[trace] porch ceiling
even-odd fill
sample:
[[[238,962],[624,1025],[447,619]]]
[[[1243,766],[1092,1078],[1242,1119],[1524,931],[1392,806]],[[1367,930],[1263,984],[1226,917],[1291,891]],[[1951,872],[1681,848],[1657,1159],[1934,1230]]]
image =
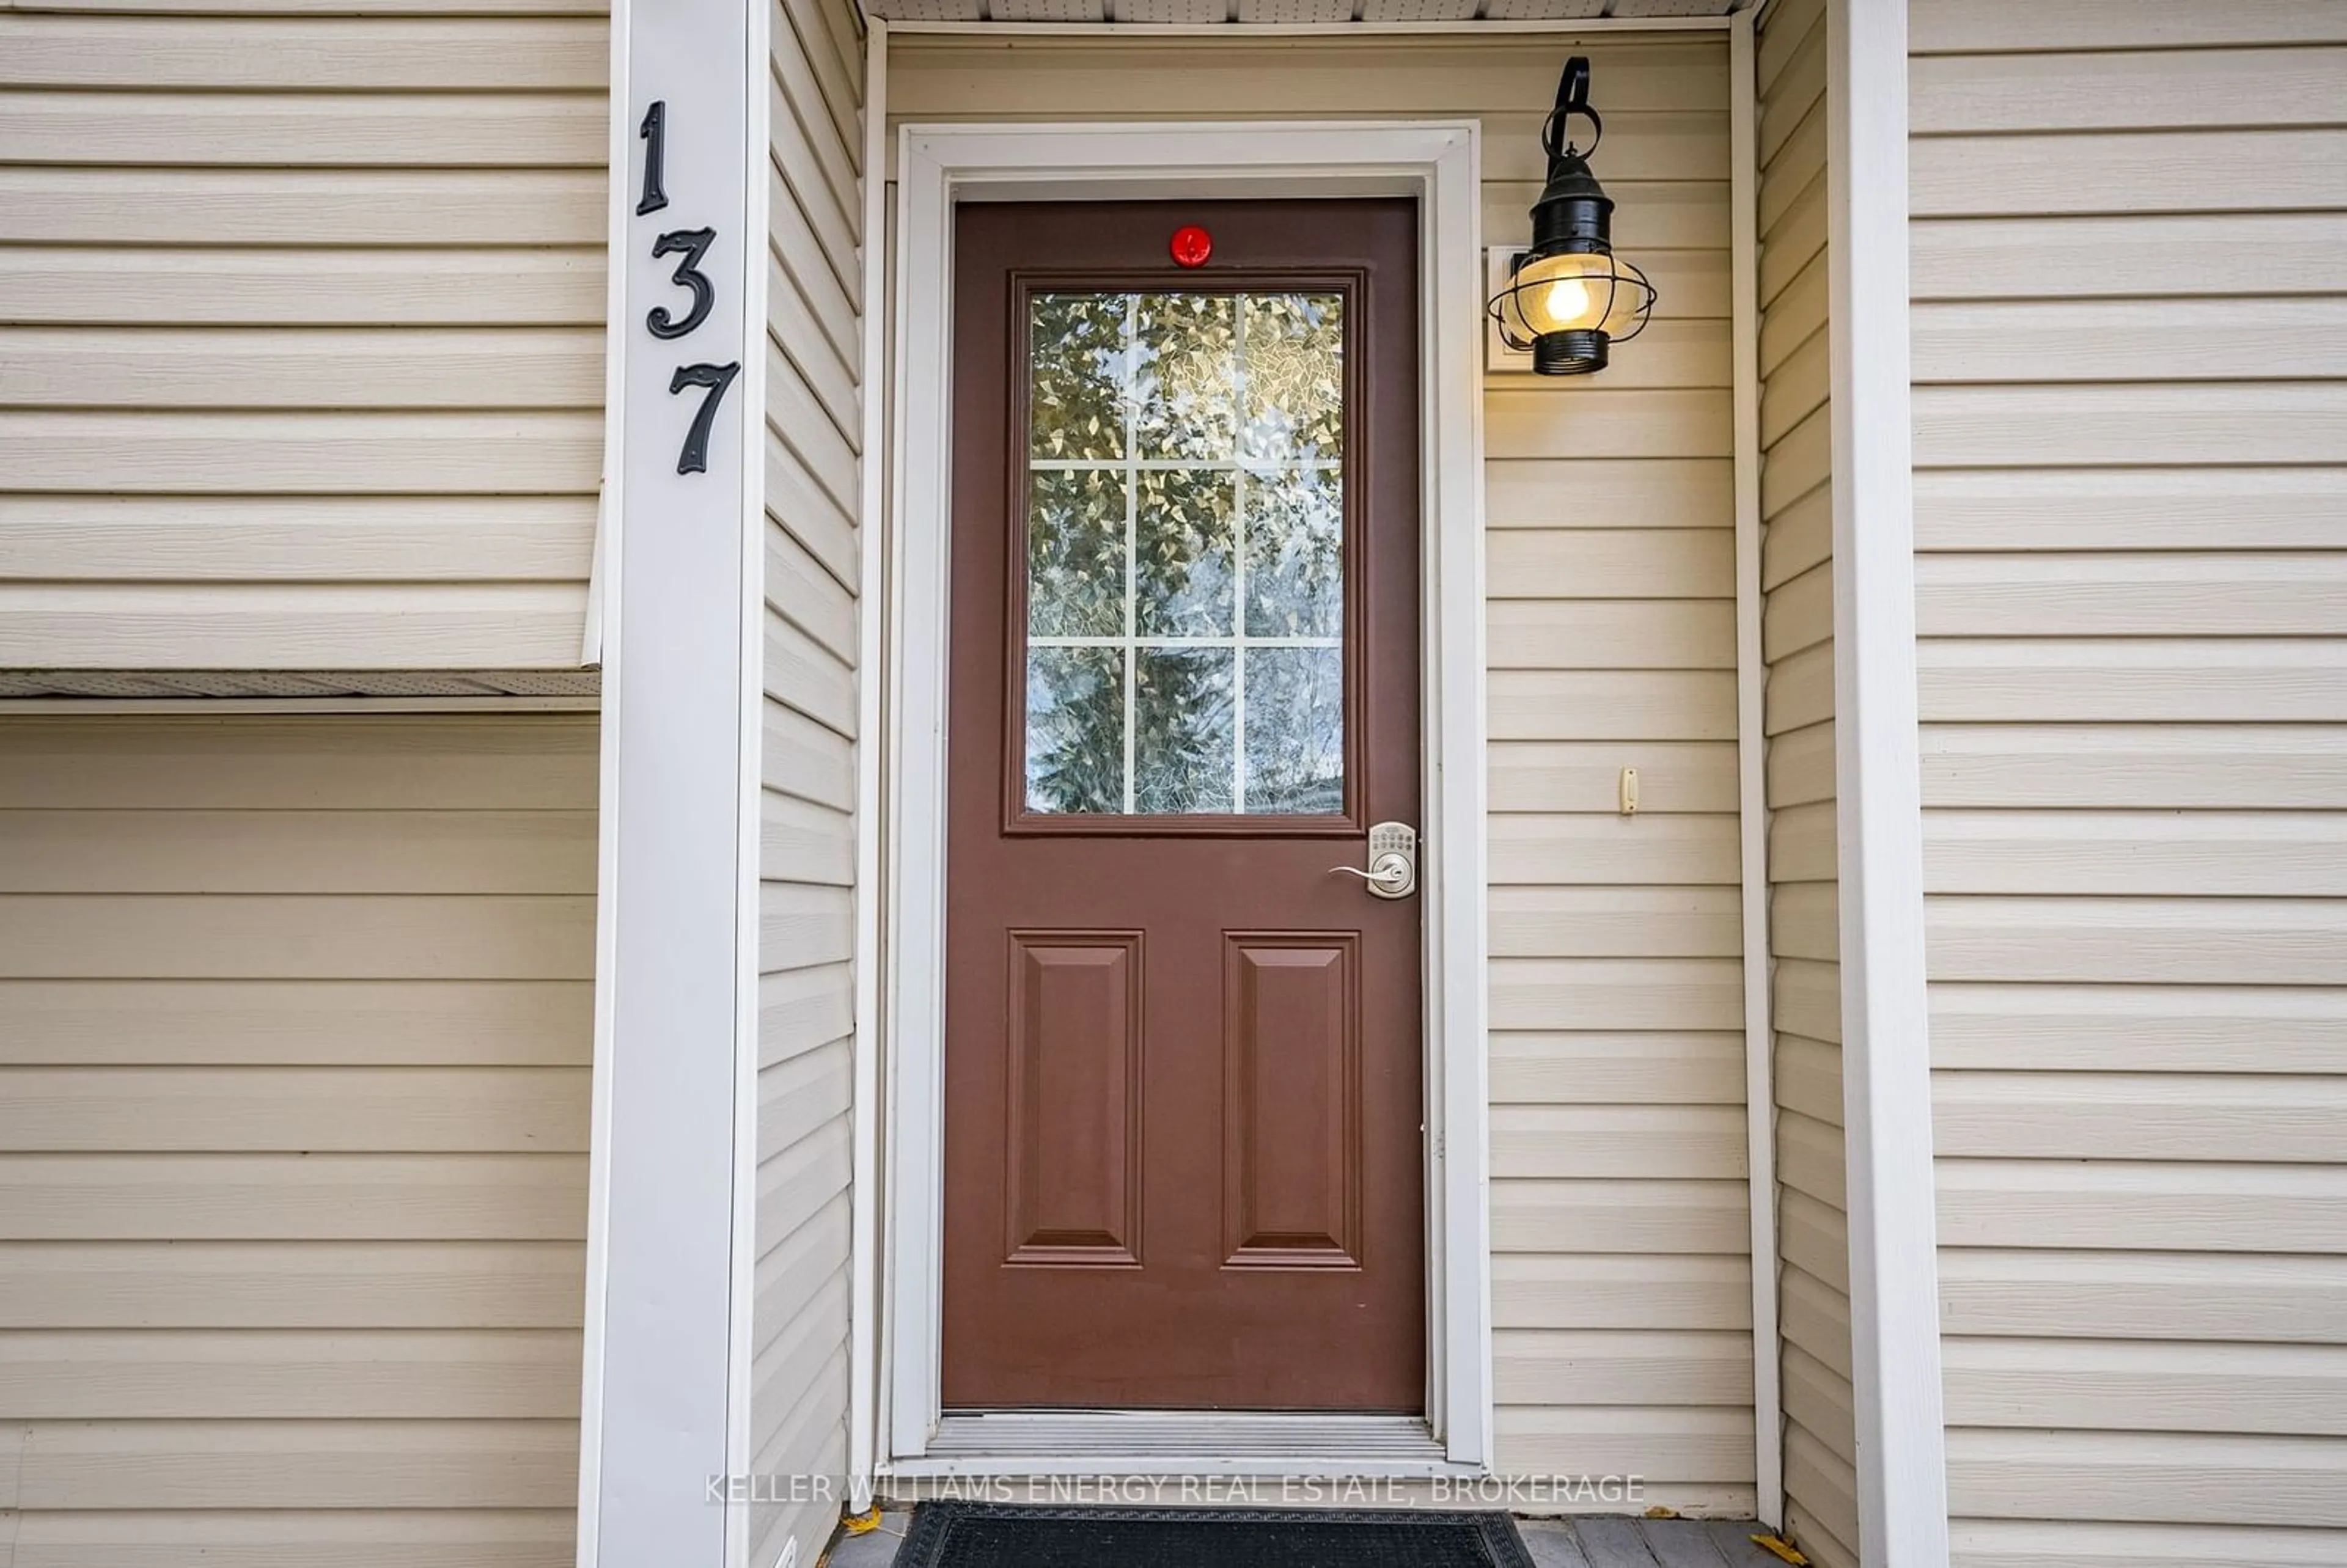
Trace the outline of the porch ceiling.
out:
[[[1358,24],[1583,21],[1604,18],[1626,20],[1721,16],[1745,7],[1750,0],[862,0],[866,14],[887,21],[1021,24],[1118,23],[1190,26],[1217,24],[1345,26]]]

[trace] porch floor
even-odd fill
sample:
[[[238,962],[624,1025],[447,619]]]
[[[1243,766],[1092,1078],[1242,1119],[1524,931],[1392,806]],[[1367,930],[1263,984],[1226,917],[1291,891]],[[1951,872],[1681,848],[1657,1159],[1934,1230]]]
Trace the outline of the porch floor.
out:
[[[1762,1527],[1749,1522],[1735,1522],[1592,1517],[1574,1519],[1523,1519],[1518,1524],[1537,1568],[1785,1568],[1781,1561],[1755,1545],[1749,1538]],[[866,1534],[836,1540],[822,1561],[831,1568],[891,1568],[910,1522],[910,1510],[891,1508],[884,1513],[880,1528]]]

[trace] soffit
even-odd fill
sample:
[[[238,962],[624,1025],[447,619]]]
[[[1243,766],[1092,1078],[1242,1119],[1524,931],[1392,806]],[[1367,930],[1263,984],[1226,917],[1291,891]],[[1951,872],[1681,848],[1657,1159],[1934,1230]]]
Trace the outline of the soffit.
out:
[[[1750,0],[862,0],[866,14],[892,22],[1030,24],[1271,25],[1326,26],[1333,30],[1357,25],[1432,24],[1667,19],[1722,16],[1747,6]]]

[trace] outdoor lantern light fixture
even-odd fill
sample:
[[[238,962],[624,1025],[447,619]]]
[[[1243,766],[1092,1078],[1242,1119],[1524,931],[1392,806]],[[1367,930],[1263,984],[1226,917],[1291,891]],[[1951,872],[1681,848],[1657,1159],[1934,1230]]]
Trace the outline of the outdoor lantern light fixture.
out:
[[[1554,375],[1589,374],[1606,367],[1611,343],[1635,336],[1649,318],[1657,292],[1638,268],[1614,256],[1609,226],[1614,203],[1604,192],[1586,161],[1603,135],[1602,120],[1588,103],[1590,67],[1586,56],[1573,56],[1565,65],[1554,108],[1544,123],[1542,142],[1548,155],[1547,184],[1532,208],[1532,246],[1513,260],[1508,285],[1487,306],[1510,348],[1531,351],[1537,374]],[[1586,149],[1565,138],[1574,118],[1586,120],[1591,137]]]

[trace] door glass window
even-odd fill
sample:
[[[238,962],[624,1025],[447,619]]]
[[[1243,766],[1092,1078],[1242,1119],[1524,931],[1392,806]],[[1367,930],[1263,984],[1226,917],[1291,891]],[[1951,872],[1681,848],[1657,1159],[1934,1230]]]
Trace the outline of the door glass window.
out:
[[[1029,312],[1024,778],[1030,813],[1114,815],[1337,814],[1344,810],[1344,302],[1337,293],[1054,293],[1034,295]]]

